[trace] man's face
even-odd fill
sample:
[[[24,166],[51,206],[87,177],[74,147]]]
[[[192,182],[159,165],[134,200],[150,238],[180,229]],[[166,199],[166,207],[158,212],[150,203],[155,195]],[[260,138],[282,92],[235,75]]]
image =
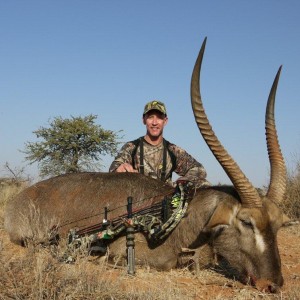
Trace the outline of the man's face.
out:
[[[150,136],[154,137],[158,137],[162,135],[164,126],[167,124],[168,120],[167,116],[158,111],[154,110],[152,110],[150,111],[144,115],[143,119],[143,123],[146,125],[147,133]]]

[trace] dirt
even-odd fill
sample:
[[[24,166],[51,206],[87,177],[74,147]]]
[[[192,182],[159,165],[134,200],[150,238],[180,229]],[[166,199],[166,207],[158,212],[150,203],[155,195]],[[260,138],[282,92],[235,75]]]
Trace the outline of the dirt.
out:
[[[294,226],[281,229],[278,235],[278,241],[279,249],[282,261],[282,271],[285,282],[281,290],[276,295],[263,293],[252,287],[244,285],[239,282],[227,278],[211,270],[200,271],[197,275],[187,269],[173,270],[169,272],[159,272],[144,268],[136,268],[136,276],[128,276],[125,269],[118,269],[106,268],[105,280],[109,279],[112,283],[118,281],[118,288],[122,289],[124,293],[132,293],[132,288],[159,295],[164,292],[166,295],[175,291],[181,295],[183,295],[183,299],[284,299],[300,299],[300,225],[294,225]],[[0,245],[1,261],[19,261],[26,258],[29,250],[20,247],[9,242],[8,237],[4,230],[0,228]],[[90,258],[86,263],[86,268],[94,275],[99,268],[99,261],[95,258]],[[61,270],[60,277],[65,272],[70,272],[70,268],[79,268],[79,265],[64,267],[66,268]],[[181,299],[170,296],[165,299]],[[156,299],[155,296],[147,299]],[[18,277],[18,272],[14,276]]]

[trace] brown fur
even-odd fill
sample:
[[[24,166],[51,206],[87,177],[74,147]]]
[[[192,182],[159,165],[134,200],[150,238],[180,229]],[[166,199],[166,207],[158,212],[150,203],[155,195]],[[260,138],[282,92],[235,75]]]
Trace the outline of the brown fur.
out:
[[[35,184],[22,192],[7,205],[5,215],[5,228],[10,234],[12,241],[19,244],[26,235],[23,231],[20,233],[21,222],[26,216],[30,216],[34,207],[36,217],[48,222],[55,219],[53,225],[59,225],[59,233],[64,236],[73,227],[82,228],[102,222],[103,218],[103,210],[105,205],[111,210],[109,217],[113,218],[126,213],[127,196],[132,196],[134,200],[134,209],[144,205],[154,203],[161,200],[164,196],[173,192],[173,188],[158,181],[149,179],[142,175],[129,173],[120,174],[106,173],[78,173],[55,177]]]

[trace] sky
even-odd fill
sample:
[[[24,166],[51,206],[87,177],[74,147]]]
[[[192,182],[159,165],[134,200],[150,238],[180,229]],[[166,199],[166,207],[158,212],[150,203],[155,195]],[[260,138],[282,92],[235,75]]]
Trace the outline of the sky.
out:
[[[293,170],[300,154],[300,71],[300,0],[256,0],[249,1],[233,0],[202,1],[198,0],[179,1],[171,0],[154,1],[136,0],[90,0],[14,1],[0,0],[0,176],[7,176],[6,162],[15,171],[24,168],[25,172],[38,181],[38,168],[37,164],[29,165],[24,156],[25,143],[37,141],[33,132],[42,126],[47,127],[52,119],[59,116],[65,118],[93,114],[98,116],[96,122],[105,129],[116,131],[123,130],[121,142],[132,140],[145,134],[145,127],[142,123],[142,114],[145,103],[156,98],[166,104],[169,121],[164,131],[165,138],[183,148],[205,166],[211,184],[230,183],[229,179],[206,145],[194,120],[190,102],[190,80],[194,64],[203,40],[207,36],[207,42],[201,74],[201,92],[206,112],[216,134],[224,146],[253,184],[260,187],[269,185],[269,163],[265,139],[264,122],[266,104],[271,86],[279,66],[283,65],[276,98],[275,117],[281,148],[289,170]],[[113,158],[107,155],[103,157],[103,171],[107,171]]]

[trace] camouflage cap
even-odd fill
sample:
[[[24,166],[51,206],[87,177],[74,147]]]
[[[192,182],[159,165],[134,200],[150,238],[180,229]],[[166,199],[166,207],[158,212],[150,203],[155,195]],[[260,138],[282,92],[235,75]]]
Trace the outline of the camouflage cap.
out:
[[[156,100],[154,100],[149,102],[145,105],[145,106],[143,114],[144,115],[151,110],[156,110],[164,114],[165,115],[167,115],[166,107],[165,107],[164,103],[161,102]]]

